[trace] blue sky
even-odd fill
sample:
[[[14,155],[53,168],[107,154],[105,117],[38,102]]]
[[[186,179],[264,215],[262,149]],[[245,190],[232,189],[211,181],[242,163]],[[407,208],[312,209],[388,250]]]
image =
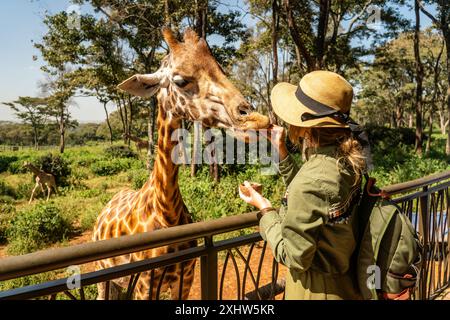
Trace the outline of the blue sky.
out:
[[[46,12],[55,13],[69,8],[70,0],[0,0],[0,103],[16,100],[20,96],[30,96],[39,95],[38,82],[43,79],[43,73],[40,69],[43,60],[32,61],[33,55],[39,55],[38,50],[33,47],[32,41],[39,41],[46,32],[46,28],[42,21]],[[104,120],[104,112],[102,106],[93,98],[76,98],[76,106],[71,107],[71,111],[74,118],[82,122],[94,121],[98,122]],[[16,120],[13,113],[7,107],[0,105],[0,120]],[[408,18],[413,19],[413,12],[403,9],[402,11]],[[423,17],[423,27],[430,24],[428,18]],[[243,0],[228,0],[229,4],[239,3]],[[81,11],[85,13],[88,8],[82,6]],[[109,111],[114,111],[113,106],[109,106]]]

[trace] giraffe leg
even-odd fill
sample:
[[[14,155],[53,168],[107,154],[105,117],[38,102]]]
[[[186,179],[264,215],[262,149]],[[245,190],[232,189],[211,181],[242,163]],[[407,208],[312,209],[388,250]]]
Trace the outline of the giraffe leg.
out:
[[[102,283],[97,283],[97,289],[98,293],[97,296],[97,300],[105,300],[106,296],[106,283],[104,282],[100,282]]]
[[[47,187],[48,192],[46,201],[48,201],[50,196],[51,190],[50,186],[48,184]]]
[[[36,184],[32,191],[31,196],[29,201],[29,205],[32,201],[34,196],[35,191],[39,185],[37,184]]]
[[[191,261],[182,262],[185,267],[181,268],[181,263],[178,267],[178,271],[177,280],[170,284],[171,294],[171,300],[187,300],[189,296],[190,291],[194,278],[194,272],[195,264],[196,260],[189,260]],[[183,269],[183,276],[181,285],[180,289],[181,276],[180,278],[181,270]]]
[[[155,269],[153,273],[153,278],[151,277],[152,272],[150,271],[142,274],[136,286],[134,294],[134,299],[139,300],[160,300],[161,293],[167,291],[168,287],[164,281],[166,278],[166,274],[163,280],[162,277],[163,272],[164,268],[159,269]]]

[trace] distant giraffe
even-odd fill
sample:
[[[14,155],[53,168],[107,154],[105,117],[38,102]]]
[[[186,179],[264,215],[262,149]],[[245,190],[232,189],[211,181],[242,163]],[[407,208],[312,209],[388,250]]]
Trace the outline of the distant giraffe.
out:
[[[23,166],[33,172],[35,176],[35,181],[36,183],[32,191],[32,193],[29,202],[30,203],[32,202],[34,195],[35,192],[38,187],[40,187],[45,197],[44,184],[47,188],[48,192],[46,202],[47,200],[48,202],[52,187],[57,195],[57,188],[55,178],[52,174],[44,172],[45,171],[41,170],[29,162],[24,162]]]
[[[171,156],[177,142],[172,140],[172,133],[180,127],[182,119],[201,122],[205,127],[214,127],[244,129],[253,129],[266,128],[270,122],[267,117],[251,111],[251,107],[240,92],[227,78],[220,67],[212,56],[204,39],[200,39],[190,28],[184,33],[184,42],[179,42],[170,29],[163,29],[163,36],[171,51],[162,61],[161,67],[154,74],[136,75],[120,84],[119,88],[132,94],[143,97],[149,97],[158,92],[158,116],[157,120],[158,138],[154,167],[148,180],[139,191],[127,189],[116,194],[99,215],[94,231],[93,240],[98,241],[143,232],[151,231],[192,222],[190,215],[182,199],[178,183],[178,165],[173,162]],[[165,271],[161,268],[153,271],[153,282],[150,284],[151,272],[141,272],[134,294],[136,299],[155,299],[158,285],[161,279],[162,286],[160,293],[170,289],[172,299],[187,299],[194,277],[195,259],[170,266]],[[150,258],[196,246],[196,241],[190,241],[102,260],[96,262],[96,270]],[[130,277],[117,279],[111,288],[127,288]],[[98,284],[98,299],[105,299],[106,283]],[[180,281],[183,289],[179,290]]]
[[[140,154],[142,150],[142,149],[147,150],[148,150],[149,144],[149,142],[145,140],[143,140],[137,137],[127,133],[126,132],[123,136],[126,138],[128,138],[135,143],[137,149]]]

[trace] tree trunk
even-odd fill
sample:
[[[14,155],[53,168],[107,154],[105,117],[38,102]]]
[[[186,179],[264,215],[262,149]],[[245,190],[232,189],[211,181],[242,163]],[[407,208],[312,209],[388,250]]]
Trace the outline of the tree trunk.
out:
[[[38,137],[37,126],[35,125],[33,125],[33,129],[34,141],[34,146],[37,151],[38,149]]]
[[[65,117],[64,109],[64,105],[60,106],[60,117],[59,121],[60,137],[60,152],[61,154],[64,153],[65,145],[65,122],[64,115]]]
[[[444,35],[446,43],[446,53],[447,75],[448,84],[447,95],[447,109],[448,119],[446,127],[447,133],[446,151],[446,155],[450,155],[450,101],[450,31],[448,25],[445,29]],[[447,14],[450,16],[450,13]]]
[[[316,69],[321,70],[324,66],[324,62],[326,34],[328,29],[328,22],[330,6],[330,0],[320,0],[320,7],[319,20],[317,29],[316,48]]]
[[[278,67],[279,63],[278,58],[278,33],[279,19],[278,4],[278,0],[272,0],[272,38],[271,36],[272,44],[272,61],[273,59],[272,68],[272,87],[276,85],[278,81]],[[269,116],[271,123],[278,125],[277,119],[274,114],[272,108],[271,104],[269,102]]]
[[[433,111],[431,108],[428,121],[428,127],[429,125],[428,132],[428,138],[426,144],[426,148],[425,152],[428,153],[430,152],[431,144],[431,140],[433,128]]]
[[[207,18],[208,0],[196,0],[195,4],[196,8],[196,15],[195,30],[199,36],[205,39],[206,39]]]
[[[422,154],[422,135],[423,131],[422,124],[422,103],[423,81],[423,66],[421,62],[420,51],[420,9],[419,5],[417,1],[415,1],[415,23],[414,46],[414,50],[416,73],[415,112],[416,114],[416,133],[415,150],[420,157]]]
[[[201,145],[200,128],[200,123],[198,122],[194,122],[193,125],[193,145],[192,150],[191,173],[191,177],[195,177],[196,176],[197,164],[199,161],[199,150]]]
[[[147,159],[147,163],[146,165],[148,170],[151,171],[153,167],[153,160],[154,142],[155,120],[156,108],[154,99],[153,97],[151,102],[150,102],[148,118],[148,123],[147,121],[148,129],[148,144]]]
[[[126,128],[126,124],[123,113],[122,109],[122,105],[121,101],[122,101],[119,97],[116,101],[116,103],[121,121],[122,125],[122,128],[124,144],[127,144],[128,139],[126,136],[127,131]]]
[[[113,133],[111,125],[109,120],[109,116],[106,105],[107,105],[107,102],[103,102],[103,105],[106,117],[106,121],[109,129],[110,137],[110,143],[112,146],[113,142]]]
[[[310,54],[308,50],[306,45],[304,44],[297,26],[294,19],[291,4],[289,0],[283,0],[283,1],[288,28],[292,39],[296,47],[296,51],[303,57],[306,63],[307,69],[308,72],[316,70],[316,65],[314,57]]]

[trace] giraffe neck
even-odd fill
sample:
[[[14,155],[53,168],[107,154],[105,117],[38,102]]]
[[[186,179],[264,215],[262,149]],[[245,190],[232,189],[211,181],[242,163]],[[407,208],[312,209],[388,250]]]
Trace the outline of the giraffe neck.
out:
[[[29,164],[28,167],[36,176],[39,176],[42,172],[42,171],[38,169],[38,168],[31,164]]]
[[[142,140],[138,138],[133,136],[129,136],[130,140],[134,141],[135,142],[142,142]]]
[[[168,226],[177,225],[181,215],[184,211],[184,206],[178,184],[178,165],[172,161],[172,152],[178,141],[171,141],[172,132],[181,127],[181,119],[175,118],[166,112],[170,108],[162,106],[165,101],[159,100],[159,109],[157,122],[158,132],[158,140],[154,167],[149,179],[142,189],[143,192],[150,191],[149,194],[152,194],[153,198],[154,209],[160,220],[165,222]]]

